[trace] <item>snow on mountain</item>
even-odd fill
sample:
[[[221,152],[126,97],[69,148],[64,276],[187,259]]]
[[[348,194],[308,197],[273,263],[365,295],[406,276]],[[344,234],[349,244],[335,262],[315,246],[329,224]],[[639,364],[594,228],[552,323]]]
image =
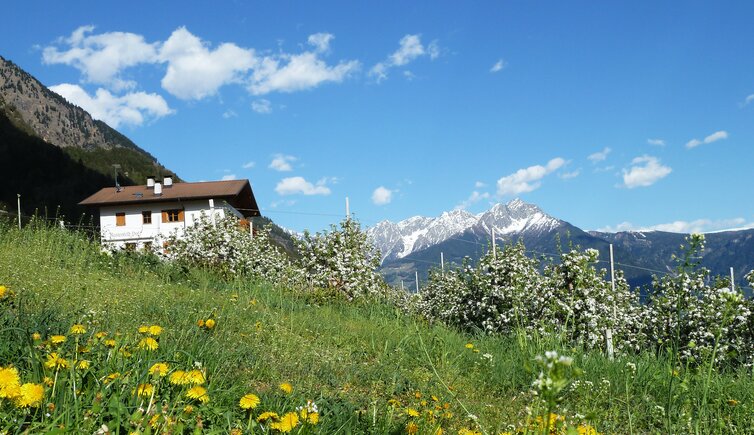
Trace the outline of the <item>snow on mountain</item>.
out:
[[[475,215],[463,210],[453,210],[435,218],[416,216],[397,223],[384,221],[367,230],[367,234],[381,253],[383,261],[403,258],[410,254],[434,245],[469,231],[479,235],[491,233],[493,226],[496,233],[502,236],[527,231],[545,232],[553,229],[560,225],[561,221],[547,215],[534,205],[526,203],[517,198],[506,204],[497,204],[488,211]]]

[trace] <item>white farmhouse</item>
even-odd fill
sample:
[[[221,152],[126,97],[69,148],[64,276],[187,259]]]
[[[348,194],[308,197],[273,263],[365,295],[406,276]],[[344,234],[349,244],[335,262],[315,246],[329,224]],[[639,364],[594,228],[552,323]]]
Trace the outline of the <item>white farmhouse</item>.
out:
[[[99,208],[102,246],[111,249],[128,249],[161,248],[166,238],[172,234],[181,235],[184,229],[194,224],[203,213],[212,219],[232,215],[242,219],[259,215],[258,207],[248,180],[239,180],[185,183],[173,183],[172,177],[164,177],[163,183],[155,182],[154,177],[148,177],[146,185],[104,188],[79,203],[81,205]]]

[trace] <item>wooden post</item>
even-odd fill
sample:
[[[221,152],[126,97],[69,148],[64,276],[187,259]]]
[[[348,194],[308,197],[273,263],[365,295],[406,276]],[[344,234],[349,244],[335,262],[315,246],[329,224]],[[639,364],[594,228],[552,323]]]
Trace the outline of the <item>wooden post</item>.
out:
[[[418,271],[415,271],[416,289],[416,290],[417,295],[420,291],[419,284],[418,274]]]
[[[401,280],[401,290],[404,291],[405,291],[404,284],[404,280]]]
[[[444,254],[445,253],[441,252],[441,275],[444,276]]]
[[[21,230],[21,204],[20,200],[21,196],[20,194],[17,194],[17,209],[18,225],[18,229]]]
[[[253,231],[253,221],[249,220],[250,236],[251,240],[252,239],[254,238]]]
[[[350,219],[350,210],[349,201],[349,197],[347,197],[345,198],[346,214],[346,219]]]

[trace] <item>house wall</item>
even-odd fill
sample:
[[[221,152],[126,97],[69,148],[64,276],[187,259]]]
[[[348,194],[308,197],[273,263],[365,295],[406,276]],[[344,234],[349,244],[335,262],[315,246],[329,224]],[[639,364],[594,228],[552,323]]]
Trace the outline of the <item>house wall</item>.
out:
[[[161,248],[164,240],[174,233],[180,237],[186,228],[195,224],[203,213],[211,217],[210,200],[196,200],[192,201],[134,204],[111,206],[105,206],[100,209],[101,240],[104,247],[110,249],[121,249],[126,248],[127,244],[136,249],[142,249],[149,244],[155,249]],[[241,218],[242,214],[222,200],[214,200],[214,215],[218,219],[231,215]],[[162,211],[176,209],[184,210],[184,222],[162,222]],[[116,226],[116,213],[125,213],[125,226]],[[144,224],[142,214],[145,210],[151,213],[151,224]]]

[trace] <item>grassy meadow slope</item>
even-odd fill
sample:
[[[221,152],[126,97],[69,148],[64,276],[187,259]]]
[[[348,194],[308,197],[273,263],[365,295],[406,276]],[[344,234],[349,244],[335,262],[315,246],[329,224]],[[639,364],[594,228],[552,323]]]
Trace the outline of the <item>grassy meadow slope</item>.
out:
[[[754,381],[749,370],[725,373],[680,367],[650,353],[612,361],[598,353],[568,348],[553,339],[530,340],[520,337],[471,336],[439,325],[430,325],[381,303],[354,303],[278,287],[272,283],[220,280],[207,271],[180,269],[144,256],[106,256],[82,235],[33,223],[21,230],[0,222],[0,285],[7,287],[0,301],[0,369],[14,366],[25,383],[47,383],[42,401],[20,408],[0,396],[0,431],[37,433],[48,430],[94,432],[104,424],[114,433],[142,432],[271,433],[285,431],[286,427],[257,421],[264,410],[298,415],[294,433],[437,433],[439,427],[446,433],[537,433],[536,416],[546,411],[531,390],[538,371],[534,358],[551,349],[574,358],[573,365],[584,372],[564,390],[554,412],[581,426],[580,433],[667,433],[754,433]],[[168,382],[177,369],[203,371],[205,395],[191,398],[188,386]],[[306,407],[307,399],[315,402],[320,420],[307,422],[298,407]],[[261,404],[250,410],[240,409],[239,398],[250,393],[259,397]],[[150,333],[137,331],[140,325],[158,325],[164,330],[153,335],[156,349],[150,350]],[[158,362],[165,362],[170,372],[165,378],[148,372]],[[52,351],[67,359],[67,367],[50,360]],[[81,324],[86,332],[77,335],[70,331],[73,324]],[[66,342],[53,345],[52,335],[66,335]],[[278,387],[285,382],[293,387],[289,394]],[[151,392],[140,388],[149,383],[155,386]],[[90,361],[83,369],[75,360]]]

